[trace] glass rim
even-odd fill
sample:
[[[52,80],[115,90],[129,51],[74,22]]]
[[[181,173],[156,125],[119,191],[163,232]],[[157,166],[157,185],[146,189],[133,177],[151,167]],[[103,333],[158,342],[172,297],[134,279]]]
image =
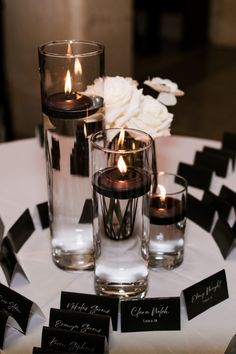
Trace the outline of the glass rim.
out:
[[[62,39],[64,40],[57,40],[49,41],[40,45],[38,48],[38,50],[41,55],[60,58],[74,58],[78,57],[78,58],[82,57],[95,56],[95,55],[103,53],[105,49],[104,45],[100,43],[95,41],[86,40],[70,39],[72,40],[66,39]],[[66,54],[56,53],[48,50],[48,47],[49,48],[55,45],[66,44],[74,44],[72,43],[82,44],[86,45],[93,47],[93,50],[89,50],[78,53],[73,54],[73,53],[69,54],[65,53]]]
[[[142,130],[131,128],[107,128],[93,134],[91,137],[90,141],[93,146],[102,151],[106,153],[117,154],[122,154],[122,155],[135,153],[143,151],[151,147],[154,141],[151,135]],[[121,131],[121,130],[133,132],[143,135],[147,137],[148,141],[146,146],[130,150],[121,150],[123,149],[115,150],[111,149],[107,147],[100,146],[95,140],[99,134],[101,134],[104,132],[113,131],[117,131],[117,132]]]
[[[160,176],[164,176],[164,175],[177,178],[183,182],[183,184],[175,183],[179,186],[183,186],[178,191],[174,192],[169,192],[169,194],[166,190],[166,195],[169,196],[180,194],[186,192],[187,194],[188,183],[186,178],[178,174],[170,172],[162,171],[159,171],[155,172],[151,172],[151,177],[155,175]],[[155,192],[151,192],[150,195],[152,196],[158,194]]]

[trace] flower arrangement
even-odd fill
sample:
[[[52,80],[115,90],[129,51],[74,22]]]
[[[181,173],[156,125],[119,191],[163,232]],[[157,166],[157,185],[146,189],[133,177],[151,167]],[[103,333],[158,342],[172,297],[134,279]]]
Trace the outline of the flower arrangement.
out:
[[[99,95],[103,92],[105,104],[105,122],[106,128],[120,127],[121,128],[133,128],[143,130],[149,133],[154,138],[170,135],[170,128],[173,118],[173,114],[169,112],[166,106],[171,105],[175,105],[177,101],[176,97],[184,96],[184,91],[178,89],[177,84],[167,79],[163,79],[156,77],[151,80],[145,80],[144,84],[150,87],[159,93],[156,99],[152,96],[143,94],[143,89],[138,89],[138,82],[128,77],[115,76],[117,77],[108,76],[104,78],[98,78],[93,85],[88,87],[87,92],[92,95]]]

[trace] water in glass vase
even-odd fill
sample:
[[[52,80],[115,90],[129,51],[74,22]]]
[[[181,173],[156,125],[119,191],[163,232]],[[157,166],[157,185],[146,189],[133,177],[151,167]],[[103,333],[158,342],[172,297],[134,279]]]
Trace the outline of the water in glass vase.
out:
[[[43,115],[45,134],[45,144],[47,171],[49,203],[49,213],[52,251],[53,260],[57,266],[64,269],[71,270],[93,269],[94,265],[94,255],[92,230],[90,172],[90,159],[89,152],[90,136],[103,128],[103,101],[98,97],[91,97],[92,103],[91,107],[81,113],[69,114],[56,109],[49,107],[45,104],[43,108]]]

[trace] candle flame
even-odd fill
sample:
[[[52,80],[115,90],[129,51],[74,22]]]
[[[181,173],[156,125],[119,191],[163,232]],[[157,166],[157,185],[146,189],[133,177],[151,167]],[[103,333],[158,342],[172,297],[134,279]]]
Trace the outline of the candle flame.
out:
[[[71,79],[70,71],[68,68],[65,81],[65,86],[64,90],[66,95],[70,95],[72,90],[72,86]]]
[[[159,192],[160,199],[163,203],[165,200],[166,195],[166,191],[165,187],[159,184],[158,185],[158,186],[160,193]]]
[[[118,168],[121,173],[121,174],[125,174],[127,171],[127,166],[122,156],[120,156],[118,160]]]
[[[125,133],[123,128],[121,128],[118,140],[118,146],[119,148],[123,146],[124,143]]]
[[[84,128],[83,126],[84,130],[83,128],[84,131],[84,135],[86,139],[87,135],[87,132],[86,123],[84,123]]]
[[[79,75],[77,76],[82,76],[82,67],[78,57],[75,58],[74,67],[74,72],[76,76]]]
[[[69,42],[67,48],[67,54],[69,57],[72,53],[71,42]]]

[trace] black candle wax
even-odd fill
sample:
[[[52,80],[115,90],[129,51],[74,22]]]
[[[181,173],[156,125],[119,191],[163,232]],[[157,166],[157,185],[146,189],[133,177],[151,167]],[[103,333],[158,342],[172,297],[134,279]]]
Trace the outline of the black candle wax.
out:
[[[158,196],[152,196],[150,200],[150,222],[151,224],[162,225],[169,225],[180,222],[180,221],[184,219],[185,215],[185,207],[183,201],[167,196],[163,199],[162,197]]]
[[[78,117],[85,117],[95,112],[96,109],[93,105],[93,100],[91,97],[75,92],[73,92],[68,95],[64,93],[56,93],[50,96],[45,99],[42,105],[42,109],[45,114],[52,117],[61,118],[66,118],[68,119]]]
[[[125,199],[136,198],[143,195],[149,191],[150,185],[150,178],[147,172],[142,169],[138,168],[128,167],[126,172],[123,174],[119,171],[117,167],[108,167],[103,170],[96,172],[93,177],[93,186],[96,191],[100,194],[107,197],[111,198],[120,199]]]

